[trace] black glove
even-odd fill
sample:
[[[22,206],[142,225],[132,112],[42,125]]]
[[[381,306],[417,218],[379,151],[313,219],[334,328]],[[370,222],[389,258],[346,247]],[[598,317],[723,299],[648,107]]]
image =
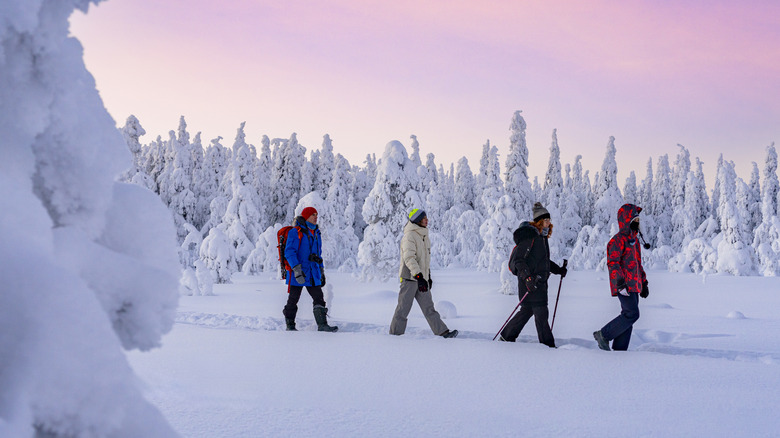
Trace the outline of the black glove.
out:
[[[648,282],[646,281],[644,281],[642,286],[642,290],[640,293],[640,297],[645,298],[647,298],[649,294]]]
[[[422,273],[418,273],[414,278],[417,280],[418,284],[418,290],[421,292],[427,292],[429,287],[428,283],[423,276]]]
[[[324,287],[326,284],[326,278],[324,272],[325,271],[321,272],[321,287]]]
[[[293,273],[295,277],[296,282],[300,284],[305,284],[306,280],[306,277],[303,272],[301,264],[298,264],[292,268]]]
[[[537,288],[537,277],[539,276],[527,276],[524,281],[527,289],[529,293],[533,293]]]
[[[563,278],[567,275],[568,270],[567,267],[563,266],[560,268],[559,275],[560,275],[562,279]]]
[[[432,285],[433,283],[432,278],[429,278],[428,282],[428,286],[429,290],[432,289]]]

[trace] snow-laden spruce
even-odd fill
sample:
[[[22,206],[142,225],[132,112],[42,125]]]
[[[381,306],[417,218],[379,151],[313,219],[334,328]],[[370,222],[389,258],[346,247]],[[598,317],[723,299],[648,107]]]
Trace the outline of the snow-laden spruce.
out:
[[[397,274],[399,259],[399,245],[403,227],[408,220],[407,215],[414,208],[422,208],[423,202],[415,188],[417,181],[417,167],[408,157],[405,147],[398,141],[391,141],[386,146],[377,170],[376,181],[363,206],[362,215],[368,225],[364,231],[364,238],[358,248],[358,262],[361,278],[368,281],[374,278],[386,279]]]

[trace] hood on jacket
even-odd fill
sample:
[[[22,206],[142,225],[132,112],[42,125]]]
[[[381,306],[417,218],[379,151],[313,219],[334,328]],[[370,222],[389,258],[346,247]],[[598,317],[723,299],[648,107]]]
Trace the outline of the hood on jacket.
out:
[[[636,217],[637,217],[642,210],[642,208],[632,204],[625,204],[621,206],[618,212],[617,217],[619,228],[621,232],[630,232],[630,222]]]
[[[314,224],[308,223],[306,219],[302,216],[296,216],[293,222],[293,226],[297,226],[302,227],[300,228],[304,230],[309,229],[314,230],[318,229],[318,224]]]
[[[422,235],[427,235],[428,233],[428,229],[417,224],[412,222],[407,221],[404,227],[404,233],[411,231],[417,232],[418,233]]]
[[[540,235],[540,234],[536,227],[530,222],[524,220],[520,225],[513,233],[513,239],[516,245],[523,241],[534,237]]]

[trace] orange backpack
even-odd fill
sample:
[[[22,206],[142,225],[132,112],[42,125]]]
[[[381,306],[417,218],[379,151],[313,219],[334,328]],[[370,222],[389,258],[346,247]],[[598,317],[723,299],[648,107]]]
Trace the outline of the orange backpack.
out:
[[[299,243],[300,248],[300,242],[303,236],[303,232],[299,226],[284,226],[277,232],[278,250],[282,280],[286,280],[288,273],[292,271],[292,268],[289,264],[285,256],[285,250],[289,231],[294,228],[298,231]]]

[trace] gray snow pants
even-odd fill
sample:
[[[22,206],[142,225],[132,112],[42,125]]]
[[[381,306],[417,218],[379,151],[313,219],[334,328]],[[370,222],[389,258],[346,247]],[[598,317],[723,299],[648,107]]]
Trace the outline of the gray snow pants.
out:
[[[404,334],[407,323],[407,317],[411,309],[414,300],[416,299],[430,327],[434,334],[439,335],[445,333],[448,329],[435,309],[430,290],[427,292],[420,292],[418,289],[418,282],[415,280],[407,280],[405,279],[401,282],[399,294],[398,303],[390,325],[390,334],[396,335],[400,335]]]

